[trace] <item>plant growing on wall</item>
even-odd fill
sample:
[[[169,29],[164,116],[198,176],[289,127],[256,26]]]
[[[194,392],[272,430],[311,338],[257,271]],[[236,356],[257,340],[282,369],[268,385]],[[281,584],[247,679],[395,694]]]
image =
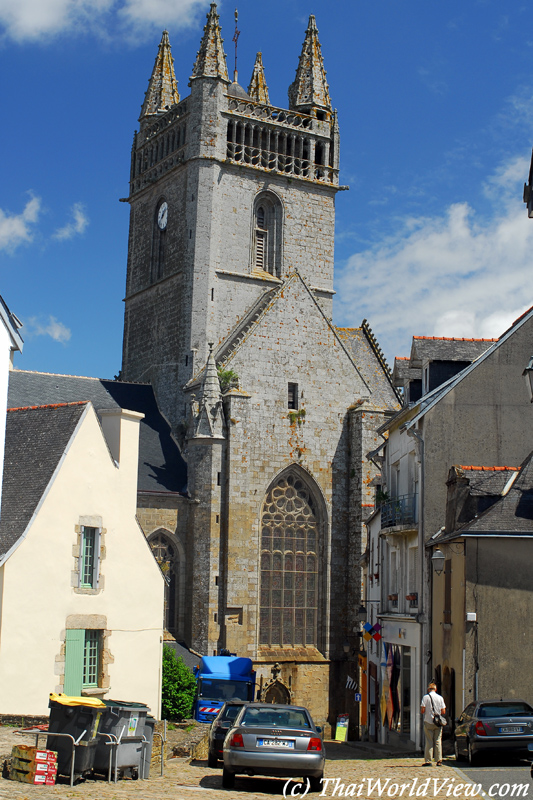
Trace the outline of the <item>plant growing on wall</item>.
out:
[[[225,369],[219,368],[217,371],[221,389],[222,393],[233,387],[238,387],[239,381],[238,375],[233,370],[229,369]]]
[[[290,423],[290,425],[294,425],[296,422],[300,427],[304,421],[305,422],[306,411],[305,408],[298,409],[300,410],[289,411],[288,415]]]
[[[174,650],[169,645],[164,645],[163,650],[162,677],[162,718],[179,721],[191,718],[196,688],[196,681],[193,675],[181,657],[176,658]]]

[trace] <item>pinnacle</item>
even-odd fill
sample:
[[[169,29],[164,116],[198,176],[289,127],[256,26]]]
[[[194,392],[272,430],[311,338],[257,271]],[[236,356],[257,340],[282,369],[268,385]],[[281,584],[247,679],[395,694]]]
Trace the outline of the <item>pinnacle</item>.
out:
[[[147,116],[163,112],[180,101],[174,70],[174,61],[172,57],[168,31],[164,30],[162,36],[151,77],[142,107],[140,120]]]
[[[193,68],[192,79],[206,77],[212,77],[219,78],[229,83],[226,59],[223,48],[223,41],[221,37],[221,29],[219,23],[219,16],[216,12],[217,7],[215,3],[211,3],[211,7],[207,17],[207,23],[204,28],[204,32],[199,51]]]
[[[332,107],[320,45],[315,17],[311,14],[309,21],[300,57],[295,79],[289,88],[289,108],[309,113],[313,108],[320,108],[331,111]]]
[[[256,58],[251,79],[248,89],[248,94],[253,101],[268,105],[270,104],[267,85],[262,60],[262,53],[258,51]]]

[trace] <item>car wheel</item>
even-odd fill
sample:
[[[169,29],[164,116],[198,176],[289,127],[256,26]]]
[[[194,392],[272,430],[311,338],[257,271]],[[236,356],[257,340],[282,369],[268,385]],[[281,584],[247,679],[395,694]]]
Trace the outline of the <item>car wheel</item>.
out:
[[[209,749],[208,754],[208,767],[211,768],[216,768],[218,764],[218,759],[215,752],[211,749]]]
[[[459,751],[459,747],[457,739],[455,739],[454,742],[454,750],[455,758],[457,761],[462,760],[464,760],[464,755]]]
[[[475,752],[474,754],[470,740],[468,743],[468,761],[470,765],[471,766],[475,766],[478,762],[478,756]]]
[[[235,775],[224,767],[222,775],[222,784],[223,788],[230,789],[234,788],[235,780]]]
[[[322,787],[323,774],[319,775],[321,776],[315,777],[309,777],[309,788],[311,792],[319,792],[322,790],[323,786]]]

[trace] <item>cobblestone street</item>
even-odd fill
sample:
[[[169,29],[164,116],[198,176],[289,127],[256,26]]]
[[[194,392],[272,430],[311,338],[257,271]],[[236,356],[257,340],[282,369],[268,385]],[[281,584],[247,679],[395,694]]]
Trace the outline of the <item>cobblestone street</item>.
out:
[[[208,769],[206,761],[189,761],[183,758],[174,758],[166,762],[164,776],[144,781],[122,780],[115,784],[100,780],[88,780],[72,787],[65,783],[50,787],[33,786],[0,779],[0,799],[5,800],[32,800],[46,795],[54,800],[77,798],[85,800],[115,800],[135,798],[142,800],[178,800],[182,798],[221,797],[231,800],[246,798],[261,800],[270,797],[282,797],[285,780],[277,779],[237,777],[235,790],[222,790],[221,779],[222,769]],[[335,742],[327,742],[327,760],[325,777],[339,780],[331,781],[324,787],[322,793],[308,796],[340,797],[351,796],[364,798],[423,797],[453,797],[461,799],[471,795],[471,788],[459,788],[464,779],[451,766],[455,761],[451,758],[440,768],[422,768],[422,757],[372,757],[360,748]],[[298,788],[294,782],[290,787],[294,792],[293,797],[299,796]],[[381,796],[379,787],[372,784],[381,779]]]

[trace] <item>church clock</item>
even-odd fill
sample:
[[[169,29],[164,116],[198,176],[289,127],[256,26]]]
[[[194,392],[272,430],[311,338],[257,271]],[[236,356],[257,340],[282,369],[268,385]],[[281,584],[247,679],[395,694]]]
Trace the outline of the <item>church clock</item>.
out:
[[[157,218],[157,222],[160,230],[165,230],[167,225],[168,213],[168,205],[166,201],[161,203],[161,204],[158,210]]]

